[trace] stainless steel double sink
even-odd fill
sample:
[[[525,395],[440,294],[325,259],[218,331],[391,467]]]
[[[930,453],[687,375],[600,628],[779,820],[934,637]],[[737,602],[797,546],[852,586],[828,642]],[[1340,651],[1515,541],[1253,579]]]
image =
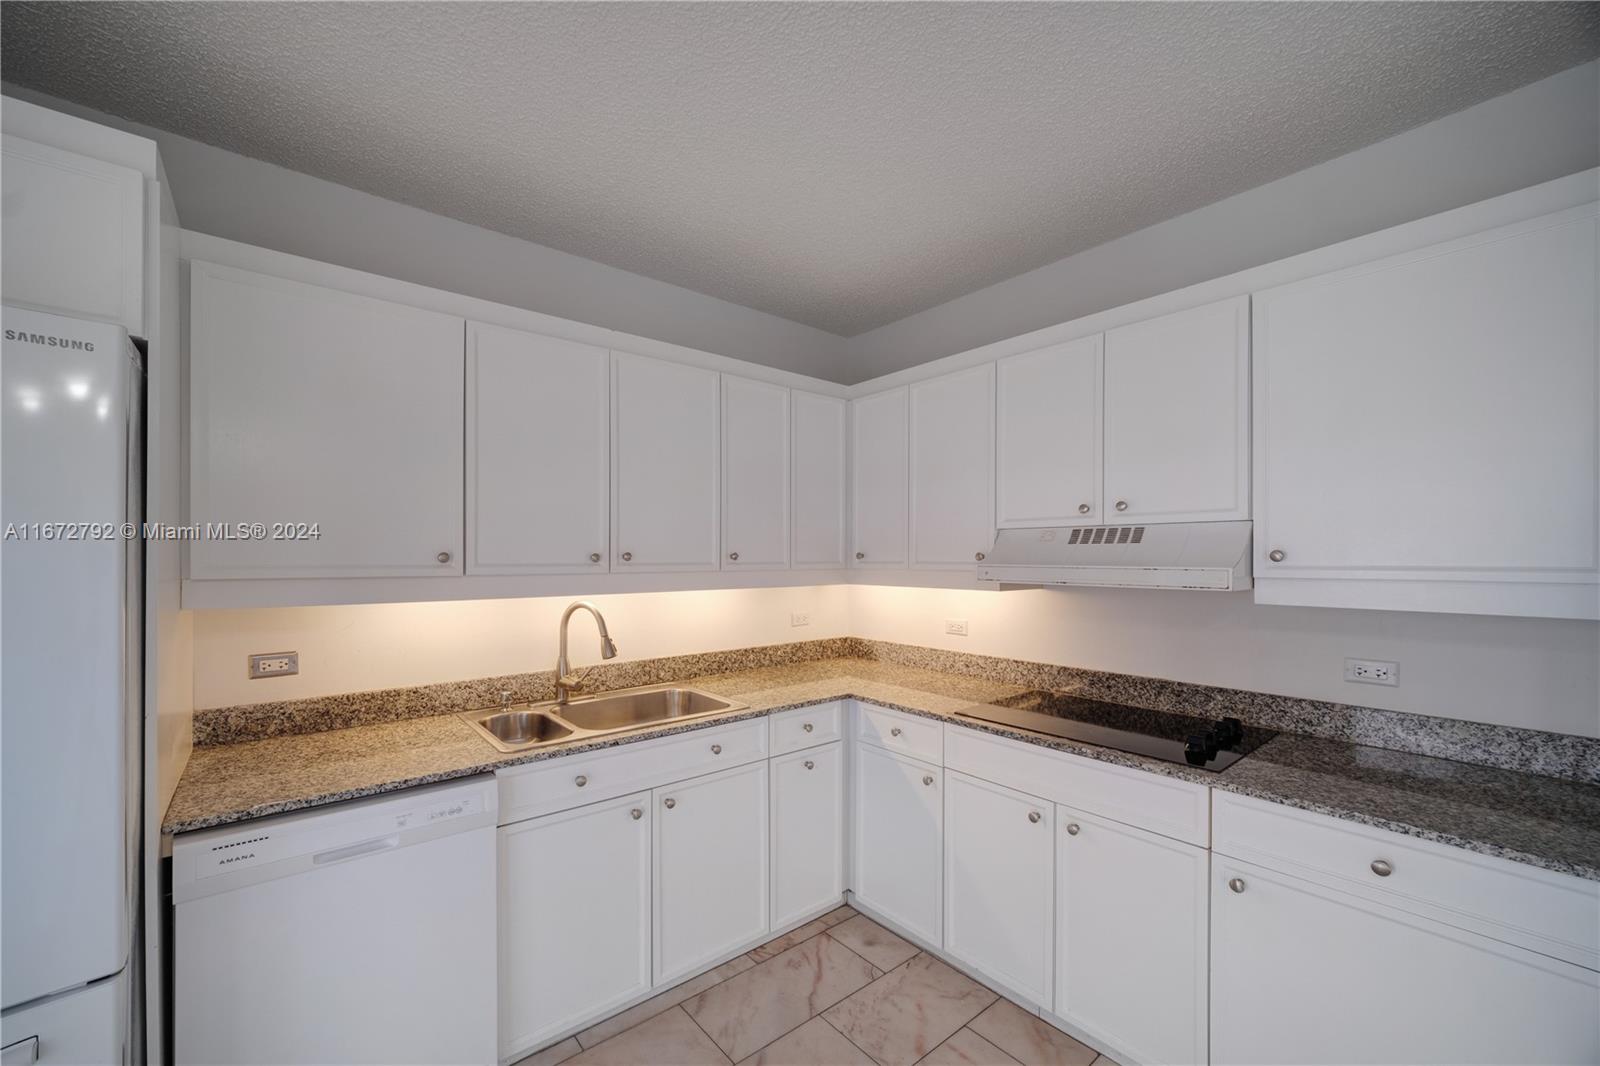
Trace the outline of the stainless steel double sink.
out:
[[[474,710],[458,715],[501,752],[512,752],[696,718],[745,708],[749,705],[699,690],[669,684],[631,689],[571,700],[563,706],[553,702],[526,705],[492,711]]]

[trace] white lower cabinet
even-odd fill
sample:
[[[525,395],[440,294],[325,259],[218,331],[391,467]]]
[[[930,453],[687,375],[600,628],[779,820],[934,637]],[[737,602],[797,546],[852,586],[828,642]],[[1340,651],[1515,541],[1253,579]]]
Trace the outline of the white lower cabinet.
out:
[[[945,776],[944,904],[944,948],[951,957],[1036,1005],[1048,1007],[1052,1001],[1054,878],[1053,805],[1034,797],[949,770]]]
[[[778,929],[840,902],[844,888],[844,766],[842,741],[800,751],[771,760],[771,928]]]
[[[651,796],[655,811],[654,885],[654,980],[660,984],[688,975],[764,934],[769,928],[769,870],[768,763],[763,761],[655,789]]]
[[[639,793],[502,827],[499,831],[500,1047],[502,1058],[526,1050],[647,993],[651,987],[651,843],[652,809],[650,793]]]
[[[931,945],[941,945],[943,813],[941,795],[942,769],[862,743],[857,746],[854,763],[852,888],[858,902]]]
[[[1216,855],[1212,879],[1212,1061],[1216,1063],[1589,1063],[1600,1061],[1600,974],[1315,882]]]
[[[1206,849],[1060,805],[1056,811],[1056,916],[1054,1013],[1094,1038],[1142,1063],[1203,1063],[1207,1062],[1208,895],[1207,882],[1210,853]]]

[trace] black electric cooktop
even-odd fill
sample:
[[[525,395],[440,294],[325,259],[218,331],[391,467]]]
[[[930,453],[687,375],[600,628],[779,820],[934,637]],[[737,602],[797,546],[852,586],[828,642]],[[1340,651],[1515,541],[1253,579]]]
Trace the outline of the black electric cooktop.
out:
[[[958,712],[960,716],[1219,772],[1276,736],[1275,732],[1243,724],[1235,717],[1211,718],[1119,705],[1037,689]]]

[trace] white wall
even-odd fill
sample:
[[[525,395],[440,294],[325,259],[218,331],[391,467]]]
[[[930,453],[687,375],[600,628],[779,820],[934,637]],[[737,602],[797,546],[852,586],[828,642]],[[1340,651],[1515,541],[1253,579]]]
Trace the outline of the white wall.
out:
[[[559,617],[573,596],[524,599],[195,612],[195,707],[209,708],[554,669]],[[849,633],[849,590],[847,586],[642,593],[589,597],[603,612],[622,661],[842,636]],[[300,652],[300,674],[292,677],[248,680],[248,654],[290,650]],[[574,667],[600,662],[594,620],[580,612],[570,622],[569,653]],[[796,628],[790,625],[791,611],[810,611],[811,625]]]
[[[985,591],[851,586],[851,635],[962,651],[1591,736],[1600,736],[1600,623],[1576,621],[1256,606],[1248,593],[1224,594],[1130,590],[1045,590]],[[1400,686],[1389,688],[1342,681],[1344,657],[1398,660]],[[944,634],[945,619],[967,619],[967,639]]]

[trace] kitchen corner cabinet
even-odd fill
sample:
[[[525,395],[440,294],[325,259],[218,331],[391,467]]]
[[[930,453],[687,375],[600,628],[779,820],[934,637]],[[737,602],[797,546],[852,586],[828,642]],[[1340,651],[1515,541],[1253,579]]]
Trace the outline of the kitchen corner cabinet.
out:
[[[904,568],[907,560],[909,511],[908,493],[909,477],[907,388],[902,387],[851,401],[851,565],[860,568]]]
[[[994,364],[988,364],[917,383],[909,388],[909,459],[910,565],[918,568],[969,569],[982,559],[994,540]]]
[[[269,534],[263,539],[198,538],[187,545],[191,578],[290,578],[460,575],[462,571],[464,319],[358,295],[196,261],[191,263],[190,350],[190,521],[196,523],[261,523]]]
[[[1250,518],[1249,471],[1250,334],[1248,297],[1239,297],[1108,330],[1104,336],[1104,522],[1141,521],[1184,522],[1239,520]]]
[[[610,354],[606,349],[558,338],[469,322],[466,335],[467,425],[466,450],[467,574],[604,573],[609,559]]]
[[[620,572],[717,570],[720,520],[720,375],[712,371],[619,352],[613,354],[612,431],[612,570]]]
[[[658,986],[687,976],[763,936],[769,929],[769,855],[768,762],[762,761],[655,789],[652,795],[655,813],[654,981]]]
[[[1102,470],[1102,335],[1097,335],[1001,359],[996,365],[996,528],[1042,527],[1099,524],[1103,513]]]
[[[781,929],[840,902],[844,889],[844,762],[841,740],[771,758],[771,819],[772,929]]]
[[[1033,1004],[1050,1007],[1054,956],[1054,806],[1048,802],[947,769],[945,776],[944,825],[944,949],[951,957]]]
[[[1600,338],[1597,334],[1597,209],[1589,205],[1258,293],[1255,298],[1255,599],[1262,603],[1582,618],[1600,617],[1600,500]]]
[[[786,387],[722,374],[722,435],[721,452],[723,517],[721,569],[786,569],[789,559],[790,394]]]
[[[589,1020],[598,1018],[651,990],[651,860],[653,811],[650,794],[646,791],[499,828],[500,1049],[503,1055],[516,1055]]]
[[[1093,1037],[1130,1055],[1136,1062],[1206,1063],[1208,1042],[1208,883],[1210,852],[1199,847],[1061,805],[1056,813],[1056,916],[1054,1013]],[[1311,956],[1303,956],[1296,965],[1305,968]],[[1317,1005],[1323,1010],[1337,998]]]
[[[942,768],[882,750],[870,743],[858,743],[854,752],[852,889],[856,900],[926,943],[936,946],[942,944],[943,844]]]
[[[793,390],[791,394],[791,530],[791,564],[794,569],[821,568],[845,568],[847,551],[848,403],[842,399]]]

